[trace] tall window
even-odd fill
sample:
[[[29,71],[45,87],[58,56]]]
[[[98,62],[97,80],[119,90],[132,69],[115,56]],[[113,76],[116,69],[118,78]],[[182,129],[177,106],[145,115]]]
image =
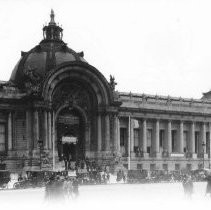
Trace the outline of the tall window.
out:
[[[0,124],[0,152],[5,152],[6,149],[5,142],[6,144],[5,139],[6,139],[5,132],[5,125],[4,124]]]
[[[149,153],[150,155],[152,143],[152,129],[147,129],[147,153]]]
[[[139,129],[134,129],[134,151],[136,152],[139,146],[139,132],[140,134]]]
[[[156,170],[156,164],[150,164],[150,171],[152,171]]]
[[[161,150],[162,152],[164,145],[164,130],[160,130],[159,135],[159,141],[161,142],[159,142]]]
[[[209,154],[210,142],[209,144],[210,140],[209,142],[210,136],[210,132],[206,132],[206,153]]]
[[[184,145],[183,150],[185,154],[186,151],[187,153],[189,149],[188,146],[188,131],[184,131],[183,136],[183,140],[184,144],[183,147]]]
[[[120,146],[126,146],[127,135],[127,131],[126,128],[120,128]]]
[[[171,132],[172,136],[172,152],[177,152],[176,144],[177,142],[176,143],[177,139],[177,131],[176,130],[172,130],[172,134]]]
[[[137,164],[137,168],[138,170],[142,170],[143,169],[143,165],[141,164]]]
[[[199,133],[197,130],[195,133],[195,153],[198,153],[199,149]]]
[[[127,153],[127,129],[125,128],[120,128],[120,143],[121,151],[122,155],[126,155]]]

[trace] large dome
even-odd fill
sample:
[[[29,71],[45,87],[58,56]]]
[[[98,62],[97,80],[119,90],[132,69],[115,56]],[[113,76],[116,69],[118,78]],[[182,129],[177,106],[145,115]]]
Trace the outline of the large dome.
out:
[[[62,42],[62,33],[63,29],[55,23],[54,18],[54,14],[51,10],[51,20],[47,26],[44,26],[43,31],[44,39],[40,42],[41,43],[30,50],[31,51],[21,53],[21,57],[19,61],[16,65],[12,73],[10,78],[10,82],[11,82],[19,87],[23,86],[25,79],[29,74],[33,74],[33,76],[37,76],[43,79],[47,73],[59,65],[66,62],[86,62],[83,56],[83,52],[77,53],[73,50],[67,47],[66,43]]]

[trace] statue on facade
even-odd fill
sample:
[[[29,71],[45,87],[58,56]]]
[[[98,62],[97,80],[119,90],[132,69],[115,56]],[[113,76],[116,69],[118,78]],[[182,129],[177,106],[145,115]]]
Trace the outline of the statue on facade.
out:
[[[42,78],[41,77],[36,71],[37,68],[33,68],[30,66],[26,67],[28,68],[24,68],[23,72],[26,78],[25,87],[25,88],[29,94],[35,95],[39,95],[39,94],[41,90],[41,82]]]
[[[110,76],[110,83],[109,83],[112,90],[113,91],[115,91],[115,87],[117,84],[115,81],[115,77],[111,75]]]
[[[28,79],[29,79],[34,83],[36,83],[40,81],[41,77],[36,71],[37,68],[36,67],[32,68],[33,67],[29,66],[28,67],[23,70],[25,71],[23,71],[26,77],[28,77]]]

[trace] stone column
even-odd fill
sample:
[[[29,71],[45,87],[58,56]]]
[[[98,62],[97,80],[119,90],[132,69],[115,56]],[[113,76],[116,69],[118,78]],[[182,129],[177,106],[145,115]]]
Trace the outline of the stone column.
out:
[[[130,148],[131,156],[134,156],[134,119],[131,119],[130,122]]]
[[[47,149],[48,149],[48,118],[47,111],[44,111],[44,148]]]
[[[139,125],[139,134],[138,145],[139,149],[144,150],[142,149],[143,147],[143,141],[142,138],[143,140],[142,135],[142,129],[143,125],[142,127],[142,121],[140,120],[138,121]]]
[[[206,140],[206,123],[203,123],[203,140],[202,138],[203,142],[201,142],[205,144],[204,148],[201,149],[204,149],[204,154],[206,154],[206,145],[207,147]]]
[[[190,152],[191,154],[195,154],[195,126],[194,122],[191,123],[190,134]]]
[[[159,139],[159,131],[160,133],[159,124],[159,120],[156,120],[156,128],[155,133],[156,131],[155,142],[155,146],[156,144],[155,151],[157,153],[159,153],[159,142],[160,144]]]
[[[147,124],[146,119],[143,119],[142,126],[142,150],[143,154],[147,154]]]
[[[172,129],[171,122],[169,119],[167,126],[167,151],[169,155],[172,153]]]
[[[120,150],[119,151],[120,145],[118,138],[118,119],[117,115],[114,115],[114,135],[113,139],[114,143],[114,151],[119,152]]]
[[[32,135],[32,115],[31,111],[27,110],[26,113],[26,134],[27,144],[27,148],[30,152],[33,148]]]
[[[110,121],[109,116],[110,115],[106,114],[105,119],[105,151],[109,151],[110,149]]]
[[[51,112],[49,111],[47,115],[48,115],[48,148],[51,149],[52,149],[52,131],[51,116]]]
[[[34,110],[34,148],[38,148],[39,133],[39,117],[37,109],[35,112]]]
[[[130,171],[131,167],[131,154],[130,150],[131,146],[130,147],[131,141],[131,118],[129,115],[128,120],[128,149],[127,147],[128,155],[128,168]]]
[[[9,112],[8,117],[8,149],[9,151],[12,150],[12,114],[13,113]]]
[[[209,141],[208,146],[209,144],[209,149],[208,153],[210,154],[208,154],[209,160],[209,169],[211,166],[211,123],[209,123]]]
[[[180,121],[179,132],[179,149],[178,147],[179,151],[177,152],[181,153],[184,153],[184,132],[183,125],[183,121]]]
[[[97,146],[98,151],[99,153],[102,149],[102,129],[101,120],[101,116],[102,115],[98,114],[97,119],[97,137],[98,135]]]
[[[154,127],[153,140],[153,146],[152,144],[153,152],[153,156],[157,157],[159,153],[159,120],[156,120]]]
[[[205,143],[204,150],[204,154],[206,150],[206,124],[204,123],[203,122],[200,130],[200,134],[199,147],[199,154],[202,155],[203,155],[203,148],[202,144]]]
[[[120,152],[121,147],[120,144],[120,121],[118,117],[117,118],[117,133],[118,131],[117,136],[117,150],[119,154]]]

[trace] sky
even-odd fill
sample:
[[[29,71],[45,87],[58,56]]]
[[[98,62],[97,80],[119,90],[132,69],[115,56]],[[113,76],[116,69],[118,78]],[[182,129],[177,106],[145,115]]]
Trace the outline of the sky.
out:
[[[64,32],[63,40],[67,43],[70,48],[78,52],[84,51],[84,57],[90,65],[96,67],[109,81],[109,74],[113,75],[118,83],[116,89],[122,92],[144,93],[147,94],[182,97],[187,98],[201,98],[203,92],[208,92],[211,88],[211,1],[201,0],[82,0],[0,0],[0,44],[1,48],[0,53],[0,80],[8,81],[15,65],[21,57],[21,51],[28,51],[36,45],[42,40],[42,26],[50,21],[50,10],[53,9],[55,13],[55,21],[62,25]]]

